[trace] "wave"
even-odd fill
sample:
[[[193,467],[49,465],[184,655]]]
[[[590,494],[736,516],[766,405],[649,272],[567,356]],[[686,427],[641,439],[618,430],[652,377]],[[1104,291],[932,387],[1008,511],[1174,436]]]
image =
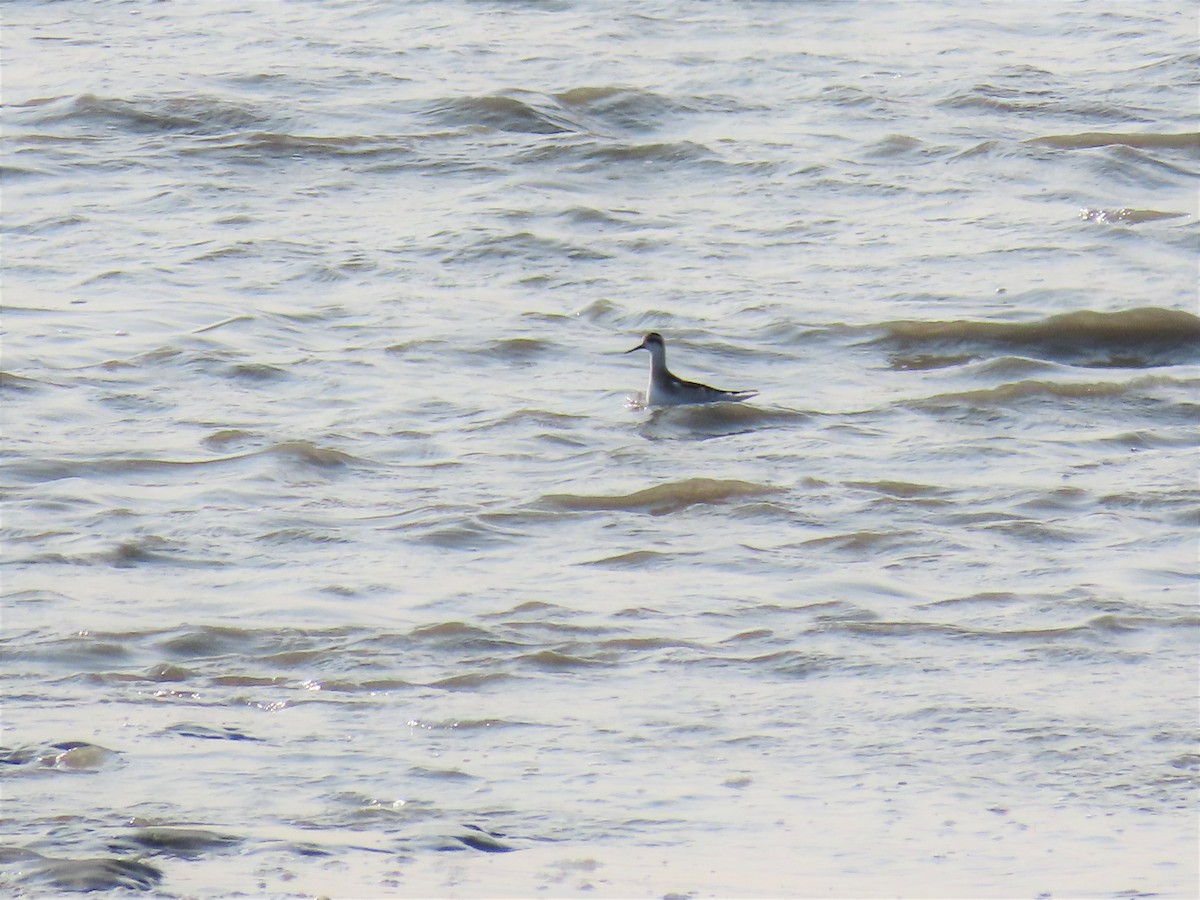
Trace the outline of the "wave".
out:
[[[226,850],[241,844],[245,839],[240,836],[193,827],[163,826],[147,826],[138,828],[120,841],[110,845],[110,849],[128,850],[132,852],[151,852],[173,857],[188,859],[195,858],[210,852]]]
[[[891,134],[867,146],[863,152],[867,159],[897,160],[910,159],[921,160],[944,154],[946,149],[934,146],[914,136],[902,134]]]
[[[543,139],[525,142],[516,148],[514,159],[521,165],[568,166],[585,173],[617,166],[636,174],[647,167],[691,165],[724,167],[732,164],[710,146],[693,140],[657,139],[667,119],[698,110],[735,108],[731,101],[720,98],[678,100],[649,91],[603,86],[574,88],[555,94],[516,90],[487,95],[454,97],[437,101],[424,109],[424,115],[452,131],[435,137],[505,134],[529,135]]]
[[[182,147],[172,147],[172,153],[227,156],[250,164],[277,157],[379,159],[381,164],[421,168],[479,168],[477,161],[436,159],[419,151],[420,141],[448,136],[422,125],[398,134],[315,134],[299,131],[293,118],[260,104],[201,94],[117,97],[86,93],[40,98],[12,106],[14,123],[31,131],[53,129],[57,134],[78,127],[81,141],[95,140],[97,134],[171,134],[194,138]],[[510,133],[546,136],[580,134],[591,148],[594,140],[619,142],[615,147],[602,150],[617,159],[673,161],[710,153],[688,142],[621,145],[618,139],[659,131],[667,118],[692,111],[723,110],[737,106],[728,98],[677,99],[651,91],[605,85],[575,87],[559,93],[518,90],[438,99],[412,111],[455,133]],[[37,170],[13,169],[14,174],[42,174]]]
[[[977,407],[997,407],[1043,397],[1071,400],[1098,400],[1142,395],[1149,389],[1179,385],[1175,380],[1150,377],[1142,377],[1126,382],[1063,382],[1033,379],[1006,383],[993,387],[940,394],[912,402],[912,407],[924,409],[939,409],[948,405],[968,404]],[[1159,416],[1172,409],[1186,418],[1194,414],[1196,405],[1189,403],[1170,403],[1163,401]]]
[[[612,568],[625,568],[638,569],[649,568],[678,557],[683,557],[697,555],[693,553],[670,553],[652,550],[634,550],[606,557],[585,561],[582,565]]]
[[[131,132],[179,132],[191,134],[221,134],[269,125],[275,120],[275,115],[265,113],[253,106],[214,97],[181,95],[138,98],[117,98],[84,93],[78,95],[38,99],[16,107],[31,110],[26,118],[29,124],[79,125],[108,127]]]
[[[584,162],[644,164],[655,163],[682,163],[718,161],[717,155],[705,145],[691,141],[676,141],[672,142],[628,143],[616,143],[594,147],[583,154]]]
[[[16,393],[29,393],[37,390],[48,383],[41,380],[30,378],[5,371],[0,371],[0,391],[10,391]]]
[[[426,108],[426,113],[444,124],[461,128],[475,128],[502,132],[545,135],[578,134],[612,137],[622,134],[641,133],[659,129],[665,117],[695,109],[696,102],[680,101],[654,92],[615,86],[583,86],[552,94],[523,90],[512,90],[485,95],[456,97],[440,100]],[[709,99],[700,103],[705,106],[720,105]]]
[[[1173,628],[1194,629],[1200,626],[1200,618],[1188,615],[1169,618],[1105,613],[1078,624],[1035,628],[993,629],[973,628],[955,624],[917,621],[832,622],[821,626],[820,630],[849,632],[884,637],[930,637],[940,635],[966,639],[1029,641],[1079,637],[1106,640],[1113,636],[1155,628]]]
[[[457,263],[488,260],[522,259],[532,261],[559,259],[575,261],[600,261],[610,259],[611,255],[592,246],[537,235],[527,231],[520,231],[512,234],[489,235],[446,253],[442,258],[445,263]]]
[[[825,104],[849,109],[862,108],[881,113],[889,113],[893,110],[887,98],[877,93],[873,93],[858,85],[832,84],[822,88],[810,96],[809,100],[815,104]]]
[[[244,155],[245,161],[255,161],[267,157],[302,157],[310,159],[330,158],[337,159],[372,159],[400,157],[413,160],[414,164],[423,163],[413,149],[411,139],[389,135],[320,135],[300,134],[283,131],[255,130],[205,140],[183,150],[182,153],[217,153],[230,156]]]
[[[716,504],[744,498],[757,497],[779,492],[781,488],[737,480],[723,480],[707,478],[691,478],[681,481],[668,483],[626,494],[606,495],[555,494],[543,496],[541,503],[552,508],[575,511],[624,510],[648,512],[652,515],[662,515],[678,511],[697,504]]]
[[[43,482],[75,477],[86,478],[99,478],[165,470],[222,466],[256,458],[268,458],[291,464],[320,469],[334,470],[356,465],[375,465],[371,461],[336,449],[324,448],[304,440],[281,442],[247,453],[193,460],[175,460],[131,456],[66,459],[31,459],[19,460],[3,465],[3,471],[9,476],[25,482]]]
[[[44,745],[37,745],[14,747],[0,747],[0,765],[11,766],[30,766],[42,769],[54,769],[62,771],[97,771],[121,762],[121,754],[116,751],[97,745],[79,741],[70,740]]]
[[[847,486],[885,496],[904,500],[923,499],[935,499],[940,500],[946,497],[949,492],[945,488],[924,484],[890,480],[874,481],[846,482]]]
[[[1200,362],[1200,317],[1186,311],[1157,308],[1140,308],[1110,313],[1083,311],[1061,314],[1031,322],[1016,323],[963,320],[939,321],[896,321],[873,327],[884,333],[865,342],[891,351],[895,368],[934,368],[960,364],[995,355],[1017,355],[1082,367],[1119,368],[1147,368]]]
[[[122,890],[127,891],[151,891],[162,881],[164,875],[161,869],[144,862],[112,856],[77,859],[45,857],[33,850],[18,849],[12,852],[20,856],[24,873],[21,878],[21,884],[28,888],[43,889],[56,893]]]
[[[1078,160],[1090,168],[1100,183],[1131,185],[1145,187],[1189,182],[1198,175],[1195,164],[1200,150],[1200,133],[1160,133],[1083,132],[1045,135],[1025,140],[1019,145],[1037,153],[1052,156],[1056,154],[1064,158],[1078,151],[1093,151]],[[1078,162],[1071,158],[1071,166]]]
[[[1049,91],[1039,78],[1037,85],[1026,88],[1018,85],[979,84],[942,99],[937,105],[948,109],[1019,115],[1023,117],[1045,117],[1134,123],[1141,119],[1119,106],[1107,102],[1084,99],[1066,92]]]
[[[219,156],[255,164],[276,157],[391,159],[398,156],[418,167],[430,164],[415,153],[412,136],[385,134],[312,134],[294,131],[297,122],[253,104],[204,95],[153,96],[128,98],[108,97],[87,93],[77,95],[39,99],[15,108],[14,124],[31,134],[52,129],[58,140],[66,140],[75,128],[83,132],[80,141],[97,140],[96,135],[169,135],[190,139],[182,144],[172,144],[169,152],[186,155]]]
[[[1117,145],[1140,149],[1179,149],[1200,152],[1200,132],[1176,133],[1140,133],[1083,132],[1085,133],[1049,135],[1030,139],[1025,143],[1062,149],[1086,149],[1107,146]]]
[[[608,129],[629,132],[649,131],[659,128],[666,117],[692,111],[699,106],[720,111],[727,109],[731,101],[710,99],[681,101],[652,91],[615,86],[590,86],[570,89],[554,96],[564,107],[584,113],[590,118],[600,122]]]
[[[1083,208],[1080,212],[1080,216],[1083,220],[1108,224],[1134,225],[1146,222],[1160,221],[1166,219],[1189,217],[1191,213],[1183,212],[1125,208],[1111,209]]]
[[[130,568],[151,565],[167,565],[177,567],[204,568],[220,567],[224,564],[217,560],[193,557],[183,555],[181,547],[157,535],[151,535],[130,540],[121,541],[112,546],[97,551],[69,554],[57,552],[45,552],[12,561],[25,565],[40,564],[86,566],[110,566],[116,568]]]
[[[426,113],[447,125],[462,128],[477,128],[502,132],[545,135],[571,133],[588,133],[592,131],[586,123],[572,116],[571,112],[550,95],[526,91],[515,91],[490,95],[455,97],[437,102],[427,108]]]

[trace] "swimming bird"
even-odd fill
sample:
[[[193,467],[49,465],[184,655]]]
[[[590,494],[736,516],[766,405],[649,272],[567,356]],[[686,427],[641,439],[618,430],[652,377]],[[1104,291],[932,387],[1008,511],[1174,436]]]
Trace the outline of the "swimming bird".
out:
[[[631,353],[645,348],[651,355],[651,364],[646,406],[658,406],[692,404],[745,400],[756,395],[758,391],[726,391],[698,383],[681,380],[669,371],[666,364],[665,341],[659,333],[652,332],[645,335],[640,344],[625,353]]]

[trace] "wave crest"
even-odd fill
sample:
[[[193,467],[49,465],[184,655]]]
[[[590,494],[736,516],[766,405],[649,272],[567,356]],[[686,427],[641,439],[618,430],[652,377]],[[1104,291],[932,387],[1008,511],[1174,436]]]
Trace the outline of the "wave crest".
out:
[[[542,497],[542,503],[553,508],[575,511],[621,510],[645,511],[653,515],[661,515],[678,511],[696,504],[715,504],[743,498],[756,497],[777,492],[781,489],[770,486],[737,480],[725,480],[706,478],[691,478],[660,485],[626,494],[605,495],[554,494]]]
[[[1159,308],[1140,308],[1116,312],[1077,311],[1023,323],[960,320],[927,322],[900,321],[883,324],[883,334],[866,343],[889,348],[895,355],[892,363],[898,368],[934,368],[971,361],[987,356],[1013,354],[1082,367],[1142,368],[1200,362],[1200,317],[1184,311]]]

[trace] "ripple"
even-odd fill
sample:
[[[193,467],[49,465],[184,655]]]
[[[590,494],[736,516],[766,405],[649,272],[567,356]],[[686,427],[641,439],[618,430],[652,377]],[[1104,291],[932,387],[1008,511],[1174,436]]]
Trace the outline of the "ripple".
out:
[[[779,492],[783,489],[766,485],[734,480],[694,478],[663,484],[626,494],[605,495],[557,494],[543,496],[541,503],[549,507],[572,511],[617,510],[643,511],[655,515],[674,513],[697,504],[704,505],[720,504],[744,498],[757,497]]]

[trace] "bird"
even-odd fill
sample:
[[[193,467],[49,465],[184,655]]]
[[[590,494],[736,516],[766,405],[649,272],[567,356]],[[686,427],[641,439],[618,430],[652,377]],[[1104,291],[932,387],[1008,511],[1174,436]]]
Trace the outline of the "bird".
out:
[[[726,391],[703,384],[682,380],[669,371],[666,364],[666,349],[663,337],[657,332],[646,333],[641,344],[625,352],[630,353],[643,349],[650,353],[651,363],[648,389],[645,402],[645,406],[661,406],[709,403],[727,401],[742,401],[757,395],[758,391]]]

